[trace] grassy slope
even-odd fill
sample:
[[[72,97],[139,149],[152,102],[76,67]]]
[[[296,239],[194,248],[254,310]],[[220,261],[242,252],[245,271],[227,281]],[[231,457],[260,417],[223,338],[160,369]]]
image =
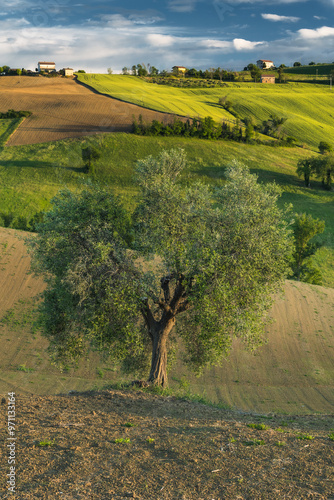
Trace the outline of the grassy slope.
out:
[[[326,246],[318,252],[317,258],[324,275],[324,285],[334,287],[333,252],[334,243],[333,236],[334,215],[332,210],[334,193],[324,191],[317,181],[313,181],[313,189],[307,189],[295,174],[295,167],[299,159],[309,155],[309,152],[299,148],[274,148],[260,145],[252,146],[230,142],[198,140],[194,139],[142,137],[128,134],[118,133],[101,135],[83,140],[67,140],[35,145],[5,148],[0,154],[0,212],[9,212],[30,217],[35,213],[48,207],[50,200],[62,187],[81,188],[83,181],[88,178],[82,172],[81,147],[86,143],[92,143],[101,149],[101,156],[96,165],[97,179],[112,186],[123,198],[129,208],[133,207],[136,190],[133,179],[135,161],[150,154],[157,155],[163,148],[182,147],[187,153],[189,161],[188,175],[193,179],[211,183],[221,182],[224,176],[224,168],[227,163],[235,158],[247,164],[253,172],[257,173],[262,181],[275,181],[283,187],[282,202],[292,203],[295,211],[301,212],[305,211],[326,221],[326,232],[320,237]]]
[[[295,137],[300,143],[304,143],[316,150],[319,142],[333,136],[334,131],[332,109],[334,102],[334,95],[327,86],[301,83],[296,83],[268,85],[249,83],[235,83],[227,84],[225,89],[182,89],[147,83],[140,79],[134,77],[121,75],[92,75],[79,74],[78,79],[100,92],[122,100],[160,111],[179,113],[185,116],[211,116],[216,120],[227,118],[234,120],[233,116],[219,106],[218,102],[220,97],[225,96],[232,102],[233,108],[242,118],[253,117],[258,124],[267,119],[273,113],[288,119],[283,129],[287,134]]]
[[[16,129],[22,122],[25,118],[16,118],[14,119],[0,119],[0,148],[2,148]]]
[[[211,401],[219,401],[244,410],[288,412],[292,413],[331,412],[334,374],[333,353],[334,346],[333,315],[334,290],[287,281],[285,300],[277,299],[272,315],[277,321],[268,328],[269,343],[252,354],[245,352],[241,343],[235,343],[229,360],[223,362],[222,367],[205,371],[204,377],[196,378],[178,361],[170,373],[171,386],[181,394],[194,392]],[[82,362],[79,370],[61,373],[50,366],[46,352],[47,341],[30,327],[33,317],[34,297],[43,290],[43,282],[28,274],[29,262],[22,238],[27,234],[8,229],[0,229],[0,258],[1,262],[0,289],[7,291],[0,298],[0,340],[5,347],[0,353],[0,387],[2,392],[13,390],[18,393],[32,393],[46,394],[88,389],[119,381],[122,376],[117,369],[93,354],[89,357],[89,361]]]

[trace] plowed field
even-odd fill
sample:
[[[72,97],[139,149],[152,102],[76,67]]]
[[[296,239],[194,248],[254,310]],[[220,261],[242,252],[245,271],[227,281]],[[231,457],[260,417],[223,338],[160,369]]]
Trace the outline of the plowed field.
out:
[[[186,370],[179,359],[169,375],[170,385],[178,391],[179,382],[186,381],[191,391],[217,402],[223,402],[238,409],[263,413],[271,411],[303,414],[316,412],[332,414],[334,406],[334,390],[333,386],[334,372],[334,323],[333,319],[334,289],[288,281],[285,287],[285,297],[276,301],[272,311],[275,321],[268,329],[268,343],[253,354],[246,352],[240,342],[235,342],[229,359],[219,367],[206,370],[203,377],[197,378]],[[82,391],[96,384],[100,387],[106,384],[120,380],[123,376],[108,362],[104,365],[95,353],[75,372],[62,373],[51,366],[45,350],[48,344],[46,339],[29,331],[30,312],[33,305],[33,298],[44,289],[43,281],[28,274],[30,260],[22,238],[27,233],[1,228],[0,233],[0,288],[3,292],[0,296],[0,341],[4,347],[0,354],[0,392],[12,390],[18,393],[54,394],[72,389]]]
[[[144,121],[160,120],[168,120],[172,116],[166,114],[153,111],[101,95],[77,83],[74,79],[19,76],[2,76],[0,80],[0,111],[5,113],[8,109],[23,110],[28,110],[32,112],[32,116],[26,119],[11,137],[6,145],[25,145],[53,141],[73,137],[78,137],[103,132],[130,131],[133,121],[133,115],[137,118],[142,114]]]

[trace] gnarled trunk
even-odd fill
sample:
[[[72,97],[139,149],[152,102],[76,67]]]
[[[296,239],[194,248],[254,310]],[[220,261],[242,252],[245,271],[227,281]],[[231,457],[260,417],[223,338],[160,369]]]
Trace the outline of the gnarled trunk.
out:
[[[169,334],[175,323],[175,318],[173,317],[166,321],[162,320],[156,323],[154,328],[151,332],[152,338],[152,355],[150,375],[149,376],[148,381],[158,386],[165,387],[168,385],[167,370],[167,342]]]

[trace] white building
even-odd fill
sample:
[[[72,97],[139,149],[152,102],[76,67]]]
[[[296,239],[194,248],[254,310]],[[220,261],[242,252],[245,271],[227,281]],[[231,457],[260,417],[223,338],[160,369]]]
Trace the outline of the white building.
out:
[[[256,64],[261,69],[268,69],[274,67],[274,65],[273,61],[269,60],[258,60]]]
[[[66,77],[69,76],[73,76],[74,72],[75,71],[71,68],[64,68],[64,74]]]
[[[38,70],[39,72],[43,71],[48,72],[55,71],[56,67],[54,62],[38,62]]]

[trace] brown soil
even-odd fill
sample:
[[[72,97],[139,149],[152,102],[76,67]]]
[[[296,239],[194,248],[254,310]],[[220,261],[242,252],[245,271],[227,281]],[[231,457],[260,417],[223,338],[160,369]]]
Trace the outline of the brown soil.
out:
[[[262,416],[229,412],[186,401],[151,395],[142,391],[107,391],[43,397],[23,397],[16,394],[16,494],[9,497],[18,500],[48,499],[117,500],[128,498],[147,500],[277,500],[334,499],[334,442],[329,437],[333,430],[333,415],[296,417]],[[1,484],[2,498],[6,498],[7,451],[5,447],[1,463]],[[251,424],[266,424],[266,429],[260,430],[247,427]],[[2,414],[6,414],[7,395],[3,395]],[[8,435],[3,426],[0,433],[4,443]],[[121,437],[131,442],[116,443]]]
[[[235,341],[230,357],[221,366],[205,371],[204,377],[197,378],[178,360],[169,374],[170,385],[175,389],[188,384],[192,393],[197,393],[212,401],[222,402],[236,409],[259,412],[285,412],[291,414],[332,413],[334,406],[334,323],[333,318],[334,290],[295,282],[286,282],[284,299],[277,299],[272,312],[275,321],[268,330],[268,344],[251,353],[245,351],[241,343]],[[48,342],[37,333],[32,335],[29,325],[29,314],[33,304],[32,299],[44,289],[43,281],[28,274],[30,261],[22,238],[29,233],[0,228],[0,288],[3,292],[0,296],[0,341],[4,347],[0,353],[0,391],[5,392],[13,390],[21,394],[54,394],[66,392],[72,389],[79,391],[102,387],[106,384],[118,381],[122,378],[118,368],[100,360],[96,352],[88,360],[82,362],[78,371],[71,370],[63,374],[50,364],[46,350]],[[8,321],[1,320],[9,311],[13,312]]]
[[[101,95],[84,86],[76,83],[75,79],[17,76],[0,77],[0,112],[5,112],[9,109],[32,111],[33,115],[23,121],[6,145],[21,145],[45,142],[74,137],[79,137],[103,132],[130,131],[133,123],[133,115],[138,120],[140,113],[145,121],[149,122],[155,119],[163,121],[172,119],[172,115],[156,112]]]

